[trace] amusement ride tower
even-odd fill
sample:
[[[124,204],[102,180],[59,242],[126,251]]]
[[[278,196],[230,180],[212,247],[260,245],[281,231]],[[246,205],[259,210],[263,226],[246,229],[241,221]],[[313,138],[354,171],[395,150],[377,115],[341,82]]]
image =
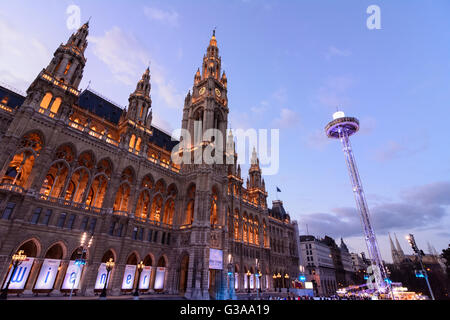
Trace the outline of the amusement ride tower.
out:
[[[372,262],[372,271],[375,278],[376,289],[381,293],[392,293],[388,284],[386,271],[381,257],[376,238],[369,216],[369,212],[361,182],[352,150],[349,137],[359,130],[359,121],[353,117],[346,117],[343,111],[338,111],[333,114],[333,121],[329,122],[325,128],[326,134],[330,138],[340,139],[342,143],[347,165],[358,210],[359,210],[369,256]]]

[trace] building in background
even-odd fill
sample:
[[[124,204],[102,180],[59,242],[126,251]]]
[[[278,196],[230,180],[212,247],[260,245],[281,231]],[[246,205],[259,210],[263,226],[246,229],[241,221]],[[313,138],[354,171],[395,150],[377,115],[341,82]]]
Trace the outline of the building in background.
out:
[[[296,278],[299,272],[298,227],[286,212],[281,201],[275,201],[271,209],[267,205],[267,194],[256,150],[252,154],[246,185],[238,164],[232,136],[227,135],[228,121],[227,76],[222,71],[217,40],[213,32],[201,68],[195,73],[193,86],[185,98],[181,127],[194,135],[195,123],[201,122],[203,131],[218,128],[231,146],[230,152],[219,156],[232,158],[231,164],[177,164],[172,162],[172,150],[178,143],[170,135],[152,124],[151,78],[149,67],[144,71],[129,99],[127,108],[123,109],[90,88],[80,92],[79,86],[86,63],[85,53],[90,24],[86,23],[64,43],[57,48],[49,65],[38,74],[24,96],[4,87],[0,88],[0,278],[3,285],[8,279],[11,256],[22,249],[28,258],[13,277],[11,293],[61,295],[73,288],[81,295],[97,295],[106,283],[109,294],[129,294],[137,285],[142,292],[163,292],[180,294],[193,299],[225,298],[229,282],[227,268],[232,267],[236,292],[272,291],[275,287],[272,275],[278,273]],[[94,240],[86,255],[87,264],[77,273],[73,263],[79,256],[79,240],[83,232],[93,234]],[[214,141],[189,141],[179,152],[210,147]],[[112,259],[115,265],[107,281],[105,263]],[[141,261],[146,265],[139,281],[136,265]],[[278,284],[286,289],[290,281]],[[51,279],[42,276],[48,271]]]
[[[321,240],[311,235],[300,235],[300,241],[301,255],[305,268],[306,281],[313,283],[314,291],[315,295],[326,296],[334,295],[338,288],[336,280],[336,270],[333,261],[330,247]]]

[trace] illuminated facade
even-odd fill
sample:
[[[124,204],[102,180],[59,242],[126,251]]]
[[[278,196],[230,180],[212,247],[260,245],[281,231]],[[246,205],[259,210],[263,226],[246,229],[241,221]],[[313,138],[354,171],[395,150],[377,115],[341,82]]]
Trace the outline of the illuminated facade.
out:
[[[49,65],[41,71],[23,96],[5,88],[0,87],[0,275],[3,286],[8,279],[11,256],[22,249],[28,257],[12,277],[11,292],[27,294],[37,293],[64,294],[72,289],[82,295],[93,295],[100,292],[106,283],[109,294],[117,295],[131,292],[138,285],[142,293],[158,291],[198,299],[221,298],[227,285],[228,267],[234,269],[236,293],[247,292],[248,286],[254,293],[259,286],[264,291],[274,290],[272,274],[288,274],[293,278],[298,275],[299,267],[297,223],[291,222],[280,201],[275,201],[272,208],[267,207],[267,195],[256,152],[253,152],[249,176],[245,188],[235,152],[233,164],[215,165],[199,164],[174,165],[170,154],[177,141],[171,141],[170,135],[152,125],[152,110],[150,70],[146,69],[129,99],[128,108],[124,110],[92,90],[78,91],[86,61],[84,55],[89,27],[87,22],[63,44],[58,47]],[[213,33],[202,66],[195,75],[193,90],[186,96],[183,112],[182,128],[193,131],[195,121],[202,121],[203,129],[216,128],[226,135],[228,114],[227,79],[221,67],[216,38]],[[78,243],[83,232],[94,235],[92,246],[82,255]],[[221,258],[221,268],[211,269],[210,249],[217,249]],[[110,274],[106,270],[106,262],[111,259],[116,263]],[[139,279],[136,266],[141,261],[145,264]],[[81,255],[86,259],[86,266],[75,264]]]

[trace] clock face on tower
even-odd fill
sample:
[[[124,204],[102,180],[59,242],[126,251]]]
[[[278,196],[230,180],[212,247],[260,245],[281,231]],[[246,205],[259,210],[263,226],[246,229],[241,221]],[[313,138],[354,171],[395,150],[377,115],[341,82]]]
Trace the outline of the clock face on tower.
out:
[[[215,94],[219,97],[221,96],[221,92],[217,87],[215,90]]]
[[[205,93],[206,89],[207,88],[204,87],[200,88],[199,93],[201,95],[203,95]]]

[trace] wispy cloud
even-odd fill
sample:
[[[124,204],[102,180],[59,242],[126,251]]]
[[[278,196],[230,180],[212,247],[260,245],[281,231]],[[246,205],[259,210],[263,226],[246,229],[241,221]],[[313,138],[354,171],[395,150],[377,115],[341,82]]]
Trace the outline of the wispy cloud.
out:
[[[282,108],[279,117],[274,120],[273,123],[276,128],[281,128],[279,129],[286,128],[292,128],[298,125],[300,121],[300,117],[299,117],[298,113],[291,109],[286,108]]]
[[[326,136],[323,130],[318,129],[306,135],[304,139],[305,142],[308,147],[314,149],[318,150],[322,150],[329,144],[331,140]]]
[[[345,50],[339,49],[334,46],[330,46],[327,51],[325,55],[326,59],[329,60],[334,56],[347,57],[351,55],[351,53],[349,50]]]
[[[144,13],[147,18],[151,20],[156,21],[167,24],[173,26],[178,26],[179,22],[179,16],[178,12],[172,10],[170,11],[166,11],[158,8],[152,7],[144,7]]]
[[[370,209],[374,227],[379,234],[385,234],[390,231],[395,230],[410,230],[419,228],[423,230],[440,228],[445,217],[449,216],[448,206],[450,203],[450,182],[443,181],[404,190],[400,194],[400,201],[392,202],[387,198],[381,197],[376,205],[372,206]],[[362,231],[360,221],[359,214],[355,208],[351,207],[332,208],[329,212],[323,212],[306,214],[301,216],[303,223],[307,223],[314,234],[326,234],[336,237],[342,236],[349,237],[361,235]]]
[[[347,95],[348,91],[354,86],[355,82],[354,77],[347,75],[342,75],[340,76],[333,76],[328,78],[323,85],[319,88],[317,96],[318,101],[321,105],[335,109],[337,107],[344,107],[350,104],[350,100]]]
[[[90,43],[93,43],[93,52],[96,57],[106,64],[115,79],[120,82],[126,85],[133,86],[140,78],[149,62],[152,61],[151,68],[151,80],[153,95],[156,99],[160,99],[168,108],[181,108],[183,99],[182,95],[176,87],[173,81],[166,80],[165,71],[164,67],[159,64],[150,55],[138,40],[132,34],[123,32],[120,28],[116,26],[109,30],[102,36],[96,37],[92,36],[88,39]]]
[[[50,51],[46,48],[44,44],[35,38],[21,32],[19,27],[2,15],[0,15],[0,76],[2,81],[19,89],[24,91],[37,75],[42,68],[46,67],[50,61],[51,57]]]
[[[425,135],[421,135],[415,139],[410,137],[402,139],[400,141],[390,140],[385,143],[380,147],[374,151],[374,156],[375,160],[382,162],[388,161],[401,158],[412,156],[418,153],[427,149],[429,145],[428,137]]]

